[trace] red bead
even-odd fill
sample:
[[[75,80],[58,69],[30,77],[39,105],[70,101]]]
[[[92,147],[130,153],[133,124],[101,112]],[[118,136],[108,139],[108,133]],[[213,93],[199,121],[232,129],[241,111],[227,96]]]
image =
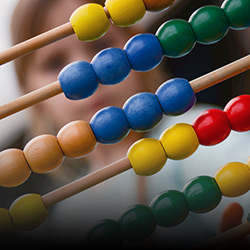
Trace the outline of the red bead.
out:
[[[250,95],[242,95],[234,98],[226,105],[224,110],[227,116],[233,130],[241,132],[250,130]]]
[[[201,113],[201,114],[196,117],[192,124],[197,134],[200,144],[208,146],[211,146],[219,143],[226,139],[230,133],[231,129],[231,127],[226,114],[224,111],[216,109],[211,109]]]

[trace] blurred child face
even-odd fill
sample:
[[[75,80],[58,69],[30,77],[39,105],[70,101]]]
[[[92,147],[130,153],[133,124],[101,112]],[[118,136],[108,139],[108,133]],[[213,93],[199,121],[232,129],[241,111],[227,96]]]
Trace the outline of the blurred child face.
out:
[[[95,54],[101,50],[108,47],[116,47],[123,48],[127,40],[132,36],[122,28],[115,27],[111,24],[108,33],[103,37],[97,41],[93,42],[84,42],[78,41],[75,35],[71,36],[39,50],[35,52],[29,67],[27,74],[27,81],[25,87],[28,92],[53,82],[57,80],[57,76],[62,68],[71,62],[80,60],[90,62]],[[143,74],[139,73],[131,72],[130,76],[123,82],[119,84],[111,86],[100,85],[96,93],[89,98],[79,101],[73,101],[69,100],[62,94],[58,96],[37,105],[35,108],[39,110],[40,114],[45,114],[52,117],[57,129],[71,121],[80,119],[89,121],[95,112],[104,107],[109,106],[116,106],[121,107],[128,97],[138,92],[143,91]],[[48,11],[43,23],[42,32],[51,29],[67,22],[72,13],[80,4],[76,1],[60,0],[60,6],[54,5]]]

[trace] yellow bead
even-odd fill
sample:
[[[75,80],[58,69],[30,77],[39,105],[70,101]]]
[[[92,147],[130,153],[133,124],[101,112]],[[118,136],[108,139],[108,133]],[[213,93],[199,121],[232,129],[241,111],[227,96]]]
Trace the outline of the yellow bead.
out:
[[[199,145],[199,141],[194,129],[191,125],[183,123],[179,123],[172,126],[168,128],[164,131],[160,137],[160,140],[166,152],[168,158],[176,160],[179,160],[187,158],[195,152]]]
[[[133,144],[129,149],[127,155],[132,166],[136,174],[146,176],[152,175],[160,171],[165,164],[167,160],[167,157],[165,152],[159,140],[151,138],[146,138],[138,141]]]
[[[10,207],[9,212],[12,219],[13,223],[17,229],[25,230],[29,230],[34,229],[41,225],[46,219],[48,215],[48,212],[44,204],[40,195],[36,194],[28,194],[20,197],[16,200],[14,201]]]
[[[74,11],[70,18],[70,21],[75,33],[79,40],[84,41],[92,41],[97,39],[103,36],[107,31],[109,27],[110,23],[108,18],[102,6],[98,4],[90,3],[91,4],[86,4],[80,7]]]
[[[60,165],[63,161],[64,157],[63,153],[55,136],[49,135],[42,135],[32,139],[30,142],[28,142],[23,151],[26,159],[29,165],[33,172],[40,173],[47,173],[55,169],[60,166]]]
[[[13,223],[12,223],[8,210],[3,208],[0,208],[0,240],[4,240],[4,239],[12,237],[15,234],[16,230]]]
[[[248,167],[248,165],[238,162],[233,162],[227,164],[223,166],[216,172],[214,177],[223,195],[229,197],[236,197],[242,195],[250,190],[250,171]]]
[[[0,154],[0,186],[5,187],[14,187],[19,185],[26,181],[29,177],[31,173],[31,171],[26,160],[22,151],[18,149],[9,149],[2,151]]]
[[[105,4],[107,8],[113,22],[116,26],[124,27],[132,25],[142,19],[146,12],[146,8],[144,4],[143,0],[106,0]]]
[[[88,122],[82,121],[75,121],[70,123],[69,123],[62,128],[58,133],[57,138],[61,148],[65,155],[69,157],[80,157],[85,155],[92,151],[95,147],[97,143],[96,139],[90,126]]]

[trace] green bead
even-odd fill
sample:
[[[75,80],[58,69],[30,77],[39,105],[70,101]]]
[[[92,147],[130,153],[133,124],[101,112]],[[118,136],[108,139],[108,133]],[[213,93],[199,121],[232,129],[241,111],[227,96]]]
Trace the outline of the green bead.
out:
[[[123,244],[124,240],[123,240],[121,231],[117,222],[113,220],[107,219],[108,220],[103,220],[99,222],[96,226],[89,231],[86,237],[86,239],[87,245],[95,247],[109,247],[120,248]]]
[[[140,241],[145,239],[149,237],[154,231],[156,227],[156,222],[153,215],[151,210],[149,207],[142,205],[135,205],[130,207],[129,207],[127,211],[119,218],[118,222],[120,226],[124,239],[128,240],[129,241]]]
[[[184,196],[181,192],[173,190],[168,191],[160,194],[153,199],[151,203],[151,208],[157,223],[159,226],[168,227],[174,226],[180,223],[185,220],[189,213],[189,209],[188,205]]]
[[[224,9],[226,16],[229,22],[230,27],[233,29],[243,29],[249,27],[250,27],[250,1],[248,0],[225,0],[222,5],[221,7]]]
[[[214,178],[207,176],[201,176],[192,179],[185,185],[183,189],[183,193],[186,199],[188,204],[191,211],[198,213],[202,213],[207,212],[213,209],[220,203],[222,196],[222,195],[218,186]]]
[[[229,28],[229,26],[227,18],[224,11],[220,8],[216,6],[205,6],[200,8],[192,14],[189,20],[190,23],[193,29],[196,36],[197,42],[201,43],[202,44],[212,44],[222,39],[226,34]]]
[[[190,24],[187,21],[183,20],[175,19],[166,22],[162,24],[158,30],[157,29],[156,35],[158,38],[164,51],[165,56],[170,57],[176,58],[181,57],[189,53],[195,45],[196,41],[195,35]]]

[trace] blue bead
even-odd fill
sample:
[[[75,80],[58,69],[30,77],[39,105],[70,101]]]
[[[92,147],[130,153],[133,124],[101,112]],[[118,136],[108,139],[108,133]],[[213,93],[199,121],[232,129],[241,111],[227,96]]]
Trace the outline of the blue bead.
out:
[[[78,100],[89,97],[90,96],[97,90],[98,86],[99,85],[98,80],[90,63],[83,61],[77,61],[70,64],[63,68],[58,77],[61,87],[66,97],[73,100]]]
[[[95,56],[92,60],[92,62],[91,62],[98,79],[101,84],[109,85],[113,85],[119,83],[124,80],[128,76],[131,71],[131,66],[125,53],[122,49],[116,48],[109,48],[103,50],[97,54]]]
[[[160,86],[156,92],[156,95],[163,110],[166,115],[178,115],[182,114],[186,112],[190,109],[192,108],[196,101],[196,97],[194,92],[191,86],[187,80],[185,79],[180,78],[176,78],[167,81]]]
[[[126,136],[130,129],[129,125],[124,112],[121,108],[115,107],[107,107],[98,111],[92,118],[90,122],[90,125],[96,138],[98,142],[100,142],[104,144],[109,144],[118,142],[124,138]]]
[[[158,124],[161,120],[163,116],[163,113],[160,105],[157,98],[154,94],[150,93],[139,93],[129,98],[125,103],[123,107],[125,113],[130,126],[133,130],[140,131],[146,131],[152,128]]]
[[[148,71],[153,69],[158,66],[161,62],[164,56],[164,53],[160,43],[158,39],[155,35],[151,34],[140,34],[131,38],[126,44],[124,48],[130,63],[133,69],[137,71]]]

